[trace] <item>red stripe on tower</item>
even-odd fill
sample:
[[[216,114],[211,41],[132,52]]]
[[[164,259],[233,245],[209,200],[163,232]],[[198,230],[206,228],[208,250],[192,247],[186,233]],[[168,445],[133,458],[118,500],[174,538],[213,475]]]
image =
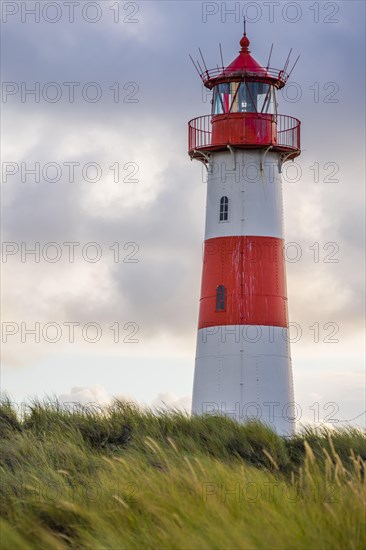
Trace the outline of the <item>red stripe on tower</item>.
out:
[[[199,321],[199,329],[211,326],[232,325],[262,325],[288,327],[286,285],[283,252],[284,244],[282,239],[263,237],[234,236],[209,239],[205,243]]]

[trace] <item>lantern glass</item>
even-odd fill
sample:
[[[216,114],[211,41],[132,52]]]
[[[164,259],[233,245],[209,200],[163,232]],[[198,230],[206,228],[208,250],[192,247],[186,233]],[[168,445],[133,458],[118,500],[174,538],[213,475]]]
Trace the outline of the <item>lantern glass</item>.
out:
[[[276,103],[275,90],[274,86],[264,82],[246,81],[240,82],[231,82],[218,84],[214,89],[213,96],[213,109],[212,114],[217,115],[227,113],[255,113],[276,114]]]

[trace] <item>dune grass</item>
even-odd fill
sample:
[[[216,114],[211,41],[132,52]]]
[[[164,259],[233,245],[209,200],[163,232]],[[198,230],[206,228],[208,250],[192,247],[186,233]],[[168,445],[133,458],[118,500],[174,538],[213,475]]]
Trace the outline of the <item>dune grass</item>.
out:
[[[365,518],[365,485],[366,435],[359,429],[317,430],[308,429],[291,438],[281,438],[259,423],[238,424],[224,417],[191,418],[181,413],[152,413],[117,401],[102,412],[83,408],[68,412],[56,405],[34,403],[20,420],[9,402],[3,400],[0,410],[1,462],[1,548],[6,549],[139,549],[146,548],[187,549],[366,549]]]

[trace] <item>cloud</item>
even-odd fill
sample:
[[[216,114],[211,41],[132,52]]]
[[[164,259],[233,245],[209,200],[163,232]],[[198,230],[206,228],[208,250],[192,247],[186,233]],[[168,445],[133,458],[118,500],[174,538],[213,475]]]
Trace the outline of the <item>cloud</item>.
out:
[[[3,161],[44,165],[55,161],[64,168],[59,182],[33,181],[31,176],[23,183],[18,173],[3,186],[3,240],[27,244],[57,242],[64,252],[58,263],[20,259],[20,253],[2,264],[3,284],[9,289],[3,297],[3,319],[16,322],[98,322],[109,335],[108,327],[114,323],[138,322],[141,339],[137,353],[165,357],[192,354],[198,312],[205,210],[205,191],[200,164],[190,163],[187,153],[187,120],[209,112],[210,105],[187,55],[201,45],[210,65],[215,66],[219,58],[218,42],[222,43],[226,63],[235,57],[243,26],[230,15],[224,23],[220,13],[202,23],[202,3],[142,2],[137,24],[113,24],[113,11],[106,8],[101,22],[92,26],[79,18],[72,24],[21,23],[16,17],[3,27],[3,80],[32,84],[57,81],[64,92],[58,103],[21,101],[19,94],[3,104]],[[298,117],[302,122],[303,155],[297,159],[302,172],[299,182],[284,182],[286,239],[301,246],[302,256],[297,263],[287,262],[290,319],[302,326],[304,335],[294,351],[315,358],[333,355],[349,357],[360,344],[364,317],[364,222],[363,157],[364,135],[362,123],[364,85],[360,68],[363,64],[361,3],[340,4],[339,24],[314,24],[312,11],[303,8],[303,19],[296,25],[284,21],[279,7],[274,23],[269,23],[264,8],[261,22],[249,25],[253,56],[265,63],[273,36],[276,43],[273,57],[275,64],[282,62],[291,46],[302,55],[292,78],[303,90],[300,101],[292,103],[279,94],[280,111]],[[63,340],[56,344],[21,342],[19,334],[3,347],[4,363],[25,367],[20,376],[26,381],[27,366],[64,351]],[[87,263],[79,252],[74,263],[69,263],[64,242],[86,243],[97,242],[104,252],[99,263]],[[311,325],[337,322],[341,339],[336,348],[314,343]],[[64,162],[98,163],[104,171],[99,182],[84,181],[81,169],[77,169],[74,183],[69,181]],[[104,94],[97,104],[82,100],[82,84],[94,81],[100,85]],[[127,163],[138,164],[137,183],[114,181],[111,166],[118,161],[123,179],[130,173]],[[126,263],[124,244],[137,243],[139,263]],[[325,102],[329,81],[339,85],[338,103]],[[138,84],[137,103],[123,101],[130,90],[123,87],[128,81]],[[64,82],[78,81],[75,103],[68,102]],[[327,243],[336,243],[338,263],[326,263]],[[337,183],[325,182],[331,172],[329,162],[338,164]],[[110,85],[119,82],[122,101],[115,103]],[[102,340],[98,353],[115,353],[110,341]],[[120,243],[121,260],[115,264],[111,244]],[[319,243],[320,262],[314,261],[314,244]],[[84,351],[82,339],[77,339],[73,350]],[[319,86],[319,101],[313,100],[317,82]],[[118,350],[119,355],[132,353],[125,347]],[[318,166],[320,182],[313,181]]]
[[[158,410],[176,410],[184,412],[190,412],[191,408],[191,404],[192,398],[189,396],[177,397],[174,393],[168,392],[163,393],[159,393],[157,397],[151,402],[151,408]]]
[[[185,396],[179,397],[171,392],[160,393],[152,400],[150,404],[139,402],[132,396],[125,394],[119,394],[113,397],[109,394],[104,386],[100,385],[94,385],[89,387],[78,386],[71,388],[70,392],[58,395],[58,400],[61,405],[71,408],[72,404],[79,406],[90,406],[95,405],[101,407],[112,404],[114,398],[128,403],[132,403],[143,408],[150,407],[154,410],[167,410],[171,411],[176,410],[190,412],[191,408],[191,396]]]
[[[57,397],[60,403],[65,406],[69,404],[76,404],[84,406],[89,404],[106,405],[110,404],[111,399],[106,390],[102,385],[95,385],[91,387],[81,387],[77,386],[72,388],[69,393],[61,394]]]

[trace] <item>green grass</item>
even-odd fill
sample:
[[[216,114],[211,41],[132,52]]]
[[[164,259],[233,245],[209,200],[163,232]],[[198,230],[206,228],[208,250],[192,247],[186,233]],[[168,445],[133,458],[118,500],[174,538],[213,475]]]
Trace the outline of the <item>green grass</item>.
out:
[[[259,423],[240,425],[224,417],[191,418],[179,413],[154,414],[117,402],[102,413],[81,408],[71,413],[53,405],[34,403],[22,419],[18,418],[9,402],[3,400],[0,411],[1,461],[1,545],[2,549],[142,549],[146,548],[187,549],[362,549],[366,548],[365,519],[365,485],[366,435],[358,429],[306,430],[291,438],[281,438]]]

